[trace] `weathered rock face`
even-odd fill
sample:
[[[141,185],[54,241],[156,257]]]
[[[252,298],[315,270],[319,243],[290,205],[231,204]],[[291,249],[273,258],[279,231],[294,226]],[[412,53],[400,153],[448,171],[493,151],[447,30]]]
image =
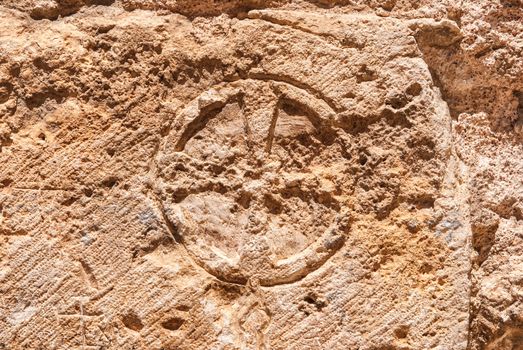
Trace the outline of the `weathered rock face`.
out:
[[[167,1],[147,0],[97,1],[4,1],[0,1],[0,198],[0,349],[523,349],[523,4],[519,1],[284,1]]]

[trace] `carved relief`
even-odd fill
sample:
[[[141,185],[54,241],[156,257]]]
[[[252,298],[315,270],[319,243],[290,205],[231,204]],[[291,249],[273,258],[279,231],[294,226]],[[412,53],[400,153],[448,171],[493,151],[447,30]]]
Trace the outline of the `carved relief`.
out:
[[[162,147],[157,162],[157,171],[161,184],[158,190],[166,217],[173,225],[177,238],[197,264],[220,280],[244,284],[250,279],[256,280],[263,286],[294,282],[318,268],[341,247],[348,231],[348,216],[331,173],[325,173],[324,162],[329,162],[332,167],[342,168],[347,165],[340,149],[343,141],[333,123],[333,112],[325,102],[290,84],[271,81],[249,79],[219,85],[202,94],[183,110]]]

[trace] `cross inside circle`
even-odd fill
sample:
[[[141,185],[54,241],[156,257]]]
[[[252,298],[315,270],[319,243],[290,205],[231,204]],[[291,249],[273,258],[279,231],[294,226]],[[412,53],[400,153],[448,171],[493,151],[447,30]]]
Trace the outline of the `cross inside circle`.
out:
[[[156,192],[165,215],[177,238],[194,262],[220,280],[243,284],[255,280],[258,285],[267,286],[295,282],[322,266],[343,244],[349,224],[342,193],[343,175],[348,162],[343,156],[343,138],[333,122],[334,112],[327,103],[312,92],[285,82],[257,79],[246,79],[218,85],[202,94],[187,105],[176,118],[156,158]]]

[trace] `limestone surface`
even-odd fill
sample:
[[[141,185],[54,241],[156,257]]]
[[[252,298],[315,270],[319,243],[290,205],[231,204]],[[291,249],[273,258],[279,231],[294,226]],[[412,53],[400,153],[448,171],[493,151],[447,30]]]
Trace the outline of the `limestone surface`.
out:
[[[68,0],[0,0],[0,323],[0,349],[164,349],[268,350],[272,349],[437,350],[523,350],[523,2],[519,0]]]

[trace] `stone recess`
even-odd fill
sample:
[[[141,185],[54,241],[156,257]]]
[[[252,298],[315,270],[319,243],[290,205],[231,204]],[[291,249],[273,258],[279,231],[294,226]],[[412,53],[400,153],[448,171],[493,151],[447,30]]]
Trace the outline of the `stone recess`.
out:
[[[523,350],[523,4],[521,0],[247,0],[0,0],[0,333],[0,350],[37,349],[198,349],[511,350]]]

